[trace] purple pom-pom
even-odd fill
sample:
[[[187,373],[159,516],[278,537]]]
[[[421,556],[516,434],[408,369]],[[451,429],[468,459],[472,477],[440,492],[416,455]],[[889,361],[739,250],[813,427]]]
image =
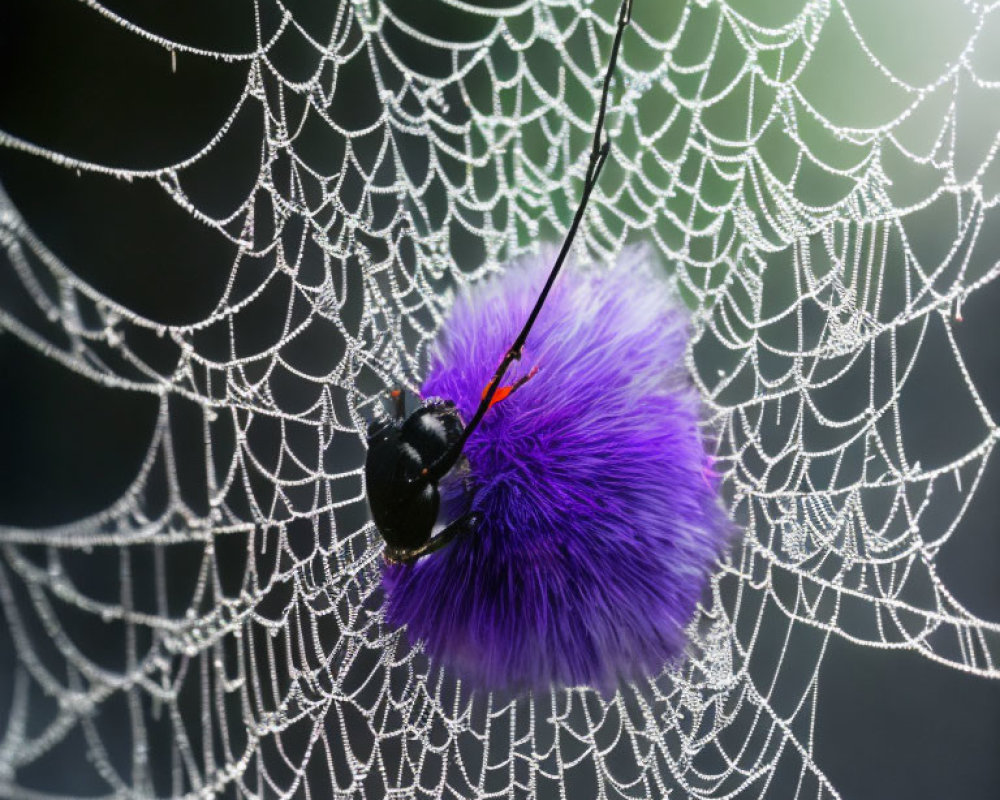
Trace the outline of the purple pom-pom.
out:
[[[731,530],[699,429],[700,404],[682,362],[688,335],[687,314],[652,269],[647,251],[629,250],[609,272],[582,273],[567,263],[505,383],[511,384],[537,366],[537,374],[490,410],[465,447],[468,469],[456,469],[440,484],[449,520],[473,508],[483,515],[477,529],[411,565],[385,567],[386,616],[391,625],[408,626],[409,637],[423,641],[429,656],[480,688],[513,690],[584,685],[610,690],[617,682],[655,673],[684,650],[686,627]],[[525,261],[459,295],[436,343],[422,395],[454,400],[465,420],[470,420],[499,361],[527,318],[551,265],[550,255]]]

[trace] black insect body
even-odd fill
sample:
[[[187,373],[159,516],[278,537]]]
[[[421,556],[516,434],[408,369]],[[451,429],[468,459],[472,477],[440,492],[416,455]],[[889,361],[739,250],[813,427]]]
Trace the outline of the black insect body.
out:
[[[582,197],[557,258],[526,322],[483,392],[480,404],[471,420],[465,426],[452,402],[427,403],[406,419],[402,391],[392,392],[396,407],[395,420],[372,423],[368,431],[368,452],[365,469],[369,504],[375,524],[386,543],[385,558],[392,563],[409,563],[444,546],[462,532],[475,529],[478,517],[475,512],[463,515],[431,539],[440,506],[438,483],[460,460],[464,445],[491,406],[507,397],[533,375],[534,371],[510,386],[499,386],[511,364],[520,358],[523,347],[567,256],[609,152],[610,144],[602,137],[612,79],[624,31],[631,19],[632,0],[622,0],[616,32],[604,80],[588,167],[584,179]]]
[[[369,503],[376,526],[386,542],[385,558],[392,563],[409,563],[444,546],[459,534],[475,527],[479,515],[471,513],[458,518],[432,539],[431,535],[441,505],[437,481],[451,469],[460,453],[465,428],[453,403],[447,402],[424,405],[405,418],[401,391],[392,393],[396,400],[396,419],[376,421],[368,429],[368,453],[365,470]]]

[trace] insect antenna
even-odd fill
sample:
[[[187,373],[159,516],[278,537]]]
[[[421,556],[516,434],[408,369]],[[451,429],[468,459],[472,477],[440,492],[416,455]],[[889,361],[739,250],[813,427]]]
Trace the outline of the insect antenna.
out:
[[[581,200],[553,266],[530,314],[518,336],[505,354],[485,391],[477,411],[463,432],[462,444],[478,426],[489,407],[502,379],[513,362],[520,359],[523,346],[567,257],[584,216],[592,192],[595,187],[610,150],[610,141],[602,138],[612,78],[616,65],[624,32],[631,20],[632,0],[623,0],[619,13],[616,33],[603,83],[589,164],[584,183]]]
[[[631,20],[633,0],[623,0],[619,12],[616,31],[603,83],[589,162],[580,203],[575,213],[557,257],[532,310],[519,334],[504,355],[492,378],[483,393],[479,406],[456,443],[433,464],[410,482],[417,484],[440,479],[454,466],[466,442],[479,425],[489,408],[504,376],[514,361],[520,359],[523,347],[534,324],[566,259],[583,218],[592,192],[596,185],[610,150],[610,141],[606,139],[602,141],[612,79],[616,65],[624,32]]]

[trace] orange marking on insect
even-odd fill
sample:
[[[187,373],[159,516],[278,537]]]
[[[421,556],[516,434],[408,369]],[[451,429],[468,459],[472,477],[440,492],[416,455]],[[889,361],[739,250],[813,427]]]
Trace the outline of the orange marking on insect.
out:
[[[396,398],[398,398],[401,394],[401,390],[396,389],[390,392],[390,396],[395,399]]]
[[[497,389],[489,404],[489,408],[491,408],[496,404],[507,398],[513,391],[513,386],[505,386]],[[482,396],[485,397],[486,392],[485,388]]]
[[[539,368],[536,364],[527,375],[517,380],[514,384],[497,388],[491,400],[488,408],[492,408],[496,404],[500,402],[508,397],[525,383],[537,374]],[[487,384],[480,397],[484,399],[491,385]]]

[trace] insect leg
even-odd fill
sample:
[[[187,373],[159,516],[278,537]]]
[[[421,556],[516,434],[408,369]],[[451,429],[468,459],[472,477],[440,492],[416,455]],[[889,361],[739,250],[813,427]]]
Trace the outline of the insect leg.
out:
[[[457,519],[442,530],[439,534],[417,549],[408,551],[391,551],[387,548],[384,556],[389,563],[411,564],[420,558],[442,548],[458,536],[475,529],[482,518],[481,514],[477,512],[470,512]]]
[[[405,396],[403,390],[400,388],[396,388],[389,393],[394,403],[395,419],[397,420],[401,420],[405,418]]]

